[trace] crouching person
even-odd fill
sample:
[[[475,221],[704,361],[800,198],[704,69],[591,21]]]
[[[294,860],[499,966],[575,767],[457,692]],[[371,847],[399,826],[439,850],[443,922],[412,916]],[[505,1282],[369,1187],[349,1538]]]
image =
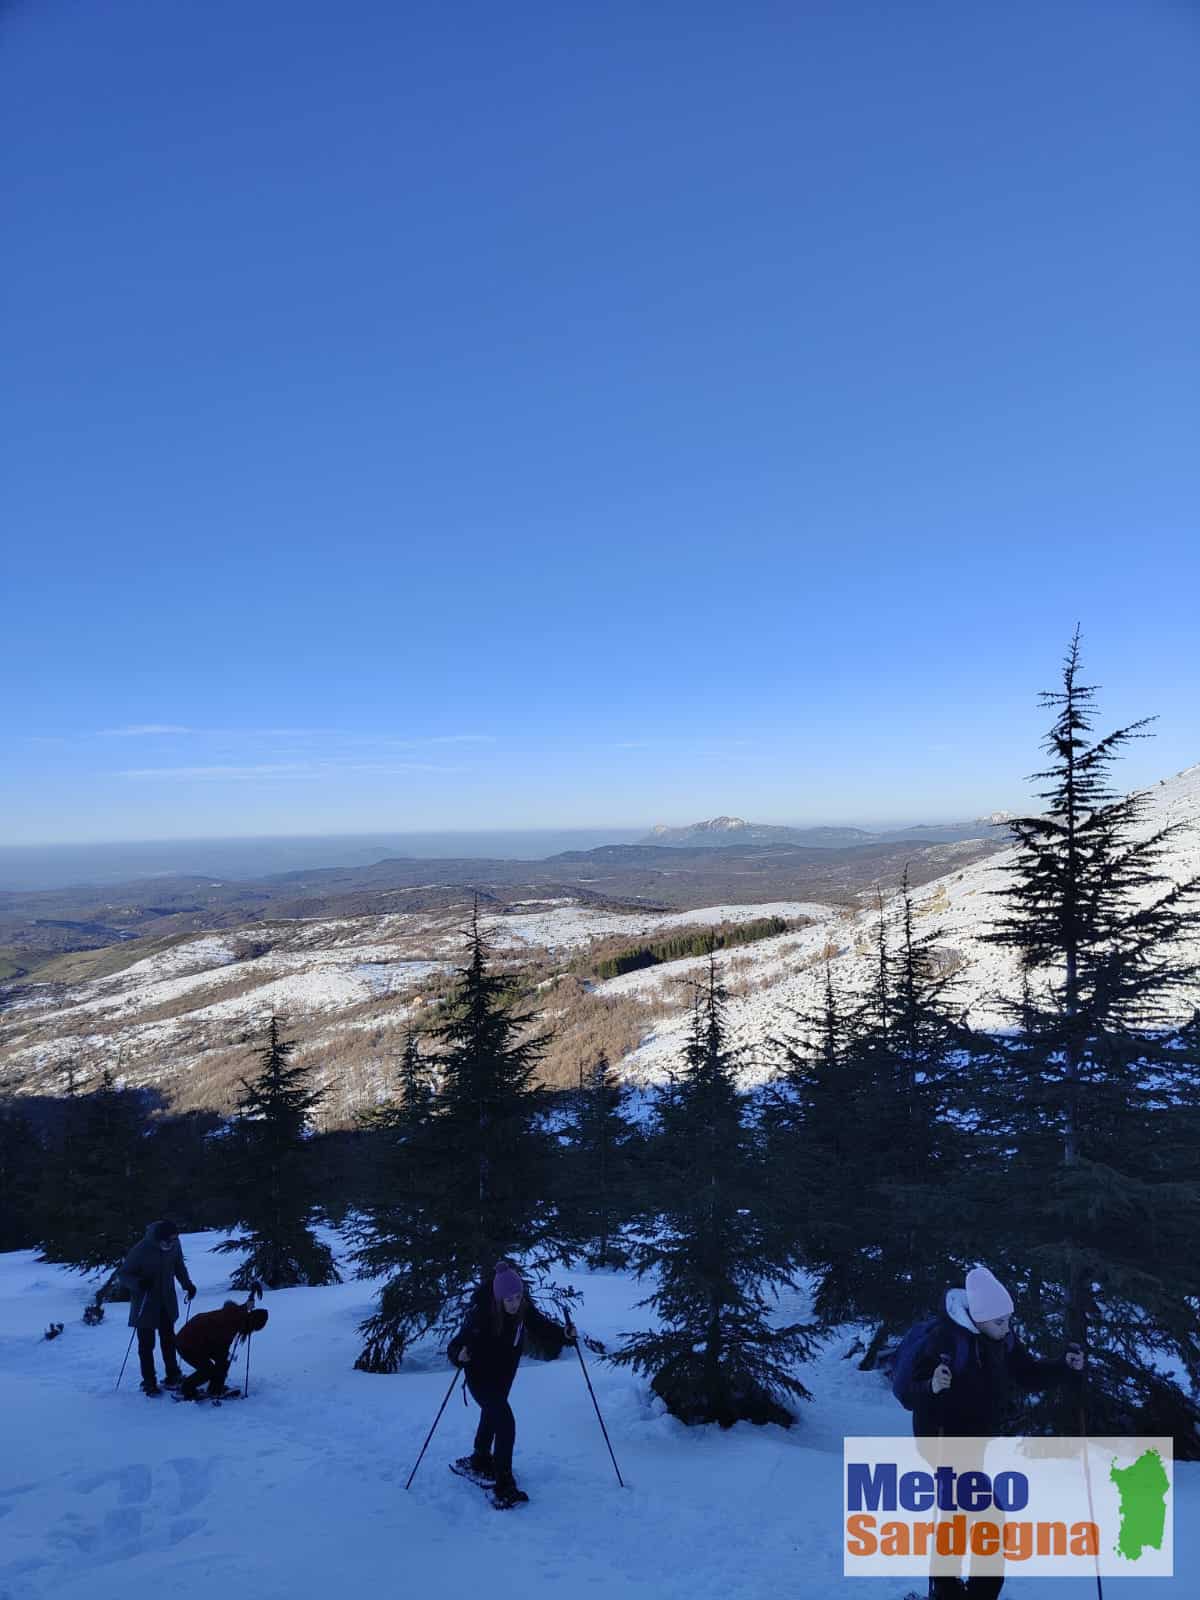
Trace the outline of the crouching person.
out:
[[[196,1399],[202,1386],[206,1385],[208,1397],[218,1398],[227,1392],[225,1387],[235,1345],[266,1326],[268,1311],[227,1301],[220,1309],[193,1317],[176,1335],[176,1350],[185,1362],[194,1369],[179,1385],[180,1397],[190,1400]]]

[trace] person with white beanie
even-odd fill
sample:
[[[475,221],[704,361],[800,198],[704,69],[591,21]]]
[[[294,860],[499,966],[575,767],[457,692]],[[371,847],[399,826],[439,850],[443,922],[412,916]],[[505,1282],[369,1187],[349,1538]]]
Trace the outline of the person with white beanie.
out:
[[[898,1396],[913,1413],[913,1434],[920,1439],[940,1440],[956,1437],[992,1438],[1005,1433],[1012,1387],[1034,1392],[1062,1382],[1079,1383],[1085,1360],[1079,1347],[1071,1344],[1061,1360],[1041,1361],[1032,1356],[1010,1327],[1014,1306],[1011,1295],[986,1266],[976,1265],[966,1275],[964,1285],[947,1290],[943,1311],[925,1326],[926,1332],[895,1390]],[[949,1574],[931,1578],[930,1600],[995,1600],[1003,1584],[1002,1572],[972,1573],[967,1581]]]

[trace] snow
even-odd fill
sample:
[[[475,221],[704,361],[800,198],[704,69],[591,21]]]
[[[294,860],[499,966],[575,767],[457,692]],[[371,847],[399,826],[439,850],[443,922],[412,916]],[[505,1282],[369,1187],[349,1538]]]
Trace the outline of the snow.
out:
[[[4,1600],[127,1600],[131,1593],[170,1594],[174,1600],[323,1600],[332,1595],[440,1594],[459,1600],[520,1594],[524,1600],[773,1600],[782,1593],[818,1600],[898,1600],[876,1581],[842,1579],[838,1539],[843,1435],[906,1434],[909,1424],[882,1379],[841,1358],[848,1338],[833,1338],[801,1374],[815,1397],[794,1427],[685,1428],[667,1415],[644,1381],[589,1354],[588,1367],[627,1488],[618,1487],[575,1355],[523,1364],[512,1395],[518,1422],[516,1470],[532,1502],[509,1514],[493,1512],[480,1490],[448,1474],[446,1463],[469,1448],[476,1410],[451,1399],[409,1493],[403,1487],[447,1388],[451,1372],[438,1348],[419,1347],[395,1377],[355,1373],[356,1325],[372,1306],[372,1285],[360,1282],[267,1294],[271,1323],[252,1343],[250,1398],[212,1410],[139,1395],[133,1356],[119,1393],[113,1388],[129,1336],[121,1306],[92,1330],[79,1321],[89,1290],[83,1277],[18,1252],[0,1256],[0,1405],[7,1424],[0,1476],[0,1597]],[[1175,1579],[1121,1581],[1121,1600],[1179,1600],[1194,1592],[1200,1554],[1200,1465],[1176,1465]],[[573,1272],[561,1276],[584,1291],[580,1327],[613,1345],[646,1316],[632,1307],[647,1290],[625,1275]],[[214,1234],[183,1240],[201,1311],[219,1307],[227,1286],[231,1258],[213,1255]],[[1004,1588],[1013,1600],[1090,1600],[1095,1582],[1015,1577]],[[807,1296],[798,1293],[778,1309],[781,1320],[807,1314]],[[51,1319],[66,1325],[53,1343],[40,1336]]]
[[[847,917],[827,905],[810,910],[823,918],[811,927],[717,955],[718,967],[728,983],[748,979],[752,992],[731,997],[727,1014],[731,1043],[745,1051],[740,1078],[743,1088],[752,1088],[771,1076],[777,1064],[767,1041],[796,1028],[795,1015],[819,1010],[824,988],[824,948],[831,943],[839,952],[830,962],[835,986],[842,995],[862,991],[872,979],[877,911],[872,908]],[[927,883],[912,891],[918,935],[936,931],[938,945],[959,951],[967,960],[950,994],[976,1027],[1004,1027],[1010,1020],[999,997],[1020,993],[1015,953],[985,943],[983,936],[1002,908],[992,895],[1004,886],[1014,853],[1006,851]],[[595,992],[607,995],[633,994],[681,1007],[656,1023],[656,1031],[618,1064],[624,1076],[636,1082],[659,1082],[683,1048],[688,1019],[676,980],[699,977],[705,958],[663,964],[599,983]],[[1200,764],[1165,780],[1147,792],[1148,812],[1142,832],[1147,835],[1172,824],[1183,825],[1160,869],[1178,883],[1200,874]],[[1200,1003],[1200,987],[1176,996],[1177,1020],[1185,1020]],[[1200,926],[1179,945],[1182,958],[1200,963]],[[899,906],[896,898],[885,909],[893,919]],[[746,909],[766,915],[768,907]]]
[[[559,910],[483,917],[480,924],[495,949],[512,950],[531,945],[559,951],[583,947],[595,939],[612,935],[636,937],[662,933],[680,926],[705,926],[728,922],[742,922],[773,916],[794,919],[802,917],[829,917],[831,908],[823,904],[788,901],[746,905],[720,905],[679,912],[618,913],[593,909],[570,903]]]

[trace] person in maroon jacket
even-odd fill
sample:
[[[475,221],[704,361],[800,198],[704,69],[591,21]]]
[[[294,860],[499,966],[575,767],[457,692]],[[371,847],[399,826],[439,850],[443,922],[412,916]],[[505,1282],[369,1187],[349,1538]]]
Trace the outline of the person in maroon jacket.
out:
[[[228,1301],[218,1310],[196,1316],[177,1332],[175,1344],[178,1355],[195,1370],[184,1379],[179,1387],[180,1396],[189,1400],[197,1398],[201,1386],[207,1383],[207,1394],[215,1397],[223,1393],[235,1342],[249,1337],[251,1333],[266,1327],[268,1311]]]

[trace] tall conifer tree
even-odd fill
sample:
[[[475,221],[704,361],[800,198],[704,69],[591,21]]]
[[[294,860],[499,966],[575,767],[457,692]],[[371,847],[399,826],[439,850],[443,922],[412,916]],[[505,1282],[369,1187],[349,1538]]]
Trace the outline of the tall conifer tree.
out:
[[[1200,1455],[1194,1392],[1199,1384],[1200,1226],[1200,1054],[1192,1029],[1175,1026],[1197,981],[1197,965],[1181,952],[1180,937],[1197,926],[1200,880],[1171,881],[1163,860],[1180,826],[1149,827],[1147,797],[1117,793],[1110,777],[1115,758],[1148,726],[1144,720],[1092,739],[1094,687],[1081,682],[1078,631],[1065,659],[1061,689],[1041,696],[1055,716],[1045,742],[1051,765],[1035,776],[1046,811],[1011,821],[1016,853],[991,938],[1020,957],[1022,990],[1008,1002],[1015,1032],[995,1035],[989,1066],[973,1075],[972,1095],[993,1145],[980,1215],[981,1239],[992,1263],[1006,1262],[1019,1304],[1041,1333],[1077,1340],[1090,1348],[1090,1426],[1099,1433],[1174,1431],[1180,1454]],[[1151,1365],[1149,1350],[1166,1353],[1186,1375],[1194,1396]],[[1052,1397],[1030,1411],[1033,1418],[1067,1429],[1079,1419],[1061,1413]]]
[[[13,1102],[0,1102],[0,1196],[4,1197],[0,1209],[0,1252],[29,1248],[36,1243],[38,1230],[37,1221],[38,1168],[42,1158],[41,1143],[34,1128]]]
[[[638,1276],[654,1272],[657,1288],[639,1304],[651,1306],[661,1322],[658,1329],[630,1335],[612,1359],[651,1376],[651,1386],[676,1416],[689,1423],[716,1422],[726,1427],[740,1419],[789,1424],[794,1419],[784,1400],[810,1397],[793,1368],[812,1354],[812,1331],[804,1325],[771,1326],[773,1290],[791,1286],[797,1266],[795,1250],[778,1229],[767,1199],[762,1153],[736,1085],[736,1054],[727,1044],[726,995],[710,952],[707,982],[698,989],[684,1065],[659,1105],[656,1166],[661,1197],[661,1213],[632,1251]]]
[[[268,1047],[260,1054],[261,1072],[252,1082],[243,1081],[236,1122],[229,1134],[230,1177],[239,1219],[235,1236],[216,1247],[221,1252],[246,1252],[232,1279],[233,1287],[246,1290],[257,1281],[272,1289],[302,1285],[321,1285],[340,1281],[331,1250],[313,1231],[316,1175],[307,1137],[311,1112],[324,1096],[309,1086],[309,1070],[291,1063],[296,1043],[281,1038],[279,1017],[270,1017]]]
[[[355,1366],[373,1372],[395,1372],[409,1342],[436,1328],[447,1328],[457,1315],[464,1293],[503,1256],[534,1274],[570,1254],[572,1242],[554,1199],[558,1158],[555,1143],[542,1122],[549,1103],[533,1078],[550,1036],[533,1031],[534,1014],[520,1009],[512,977],[494,970],[475,909],[468,934],[466,963],[458,972],[444,1025],[436,1031],[439,1088],[402,1152],[419,1187],[388,1213],[377,1212],[365,1222],[355,1254],[361,1276],[386,1275],[377,1310],[362,1326],[365,1342]]]
[[[611,1067],[603,1051],[588,1071],[582,1074],[576,1104],[570,1152],[570,1208],[581,1232],[588,1238],[587,1259],[591,1266],[620,1265],[626,1258],[620,1234],[634,1212],[635,1150],[639,1138],[624,1114],[626,1089]]]
[[[950,1114],[954,1063],[970,1040],[953,1018],[948,979],[936,963],[937,930],[920,934],[906,872],[897,906],[890,918],[880,898],[872,975],[863,992],[850,1006],[837,998],[828,964],[823,1004],[814,1015],[800,1017],[797,1036],[779,1041],[785,1066],[770,1123],[774,1162],[796,1175],[791,1194],[797,1228],[816,1287],[814,1307],[826,1327],[850,1321],[869,1323],[874,1328],[863,1364],[869,1367],[888,1335],[910,1324],[937,1300],[959,1229],[947,1189],[961,1163],[965,1139]],[[931,1237],[938,1238],[937,1255],[931,1258]]]

